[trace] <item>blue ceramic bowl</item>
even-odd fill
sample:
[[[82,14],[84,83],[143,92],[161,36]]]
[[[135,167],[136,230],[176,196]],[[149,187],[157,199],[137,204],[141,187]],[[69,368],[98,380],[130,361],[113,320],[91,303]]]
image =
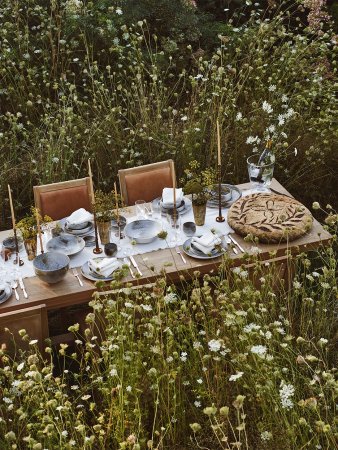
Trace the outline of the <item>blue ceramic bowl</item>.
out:
[[[58,282],[63,279],[67,272],[69,268],[70,258],[66,255],[61,253],[53,252],[47,252],[39,255],[33,260],[33,264],[36,276],[40,278],[43,281],[49,284],[53,284]]]

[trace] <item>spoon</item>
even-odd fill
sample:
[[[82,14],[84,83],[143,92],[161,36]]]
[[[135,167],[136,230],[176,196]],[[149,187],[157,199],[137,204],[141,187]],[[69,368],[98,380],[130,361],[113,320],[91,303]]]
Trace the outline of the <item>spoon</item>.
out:
[[[12,289],[14,289],[16,300],[19,301],[20,299],[19,295],[17,291],[18,284],[16,280],[14,281],[12,281],[11,284]]]

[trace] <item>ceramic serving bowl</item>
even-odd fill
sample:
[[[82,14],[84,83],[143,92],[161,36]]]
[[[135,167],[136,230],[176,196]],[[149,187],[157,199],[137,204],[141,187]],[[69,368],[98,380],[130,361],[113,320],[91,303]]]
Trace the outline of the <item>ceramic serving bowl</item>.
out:
[[[15,240],[14,235],[3,240],[2,244],[3,246],[3,248],[7,249],[13,252],[14,251],[16,250],[15,245]],[[23,247],[23,241],[21,237],[18,237],[18,246],[19,252]]]
[[[148,219],[142,219],[136,220],[131,222],[127,224],[124,231],[126,236],[133,240],[137,243],[143,244],[152,242],[156,239],[158,234],[161,230],[160,224],[156,221]]]
[[[72,224],[68,222],[66,222],[66,227],[70,230],[82,230],[90,226],[90,222],[86,221],[87,222],[84,222],[76,224]]]
[[[62,234],[56,237],[49,240],[46,247],[47,251],[54,252],[64,253],[65,255],[70,256],[75,255],[81,251],[82,251],[85,246],[85,242],[82,237],[76,236],[74,235]]]
[[[33,261],[33,265],[36,276],[40,278],[43,281],[49,284],[53,284],[58,282],[63,279],[67,272],[69,267],[70,260],[68,256],[62,253],[52,252],[47,252],[37,256]]]

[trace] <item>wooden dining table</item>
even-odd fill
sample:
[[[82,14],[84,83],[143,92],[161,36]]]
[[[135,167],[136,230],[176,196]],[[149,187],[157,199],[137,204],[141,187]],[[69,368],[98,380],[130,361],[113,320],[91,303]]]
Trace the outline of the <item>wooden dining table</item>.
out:
[[[46,284],[35,276],[23,279],[29,296],[27,299],[20,295],[20,301],[16,300],[14,295],[7,301],[0,305],[0,314],[35,306],[45,304],[48,310],[53,310],[81,304],[88,304],[97,288],[94,283],[83,277],[79,272],[83,285],[81,287],[70,269],[62,281],[55,284]],[[222,257],[207,260],[195,259],[185,255],[186,263],[185,265],[180,255],[176,253],[175,248],[167,248],[151,252],[135,255],[134,257],[142,273],[141,277],[133,279],[129,274],[123,279],[124,283],[141,286],[152,283],[165,274],[169,282],[177,283],[183,275],[185,279],[193,277],[197,270],[201,275],[216,271],[222,261]],[[288,255],[296,255],[302,252],[307,252],[330,244],[332,237],[317,220],[314,220],[312,229],[307,233],[294,241],[288,243],[268,244],[256,244],[259,249],[259,259],[267,261],[273,259],[284,261]],[[247,260],[243,258],[243,252],[236,254],[229,250],[226,253],[233,267],[245,265]],[[273,179],[271,186],[274,191],[291,197],[291,195],[277,180]],[[233,234],[238,242],[249,254],[253,244],[245,241],[241,236]],[[250,184],[246,183],[237,186],[243,191],[250,189]],[[1,241],[10,234],[12,230],[0,232]],[[102,291],[109,290],[109,282]],[[214,211],[216,217],[218,209]]]

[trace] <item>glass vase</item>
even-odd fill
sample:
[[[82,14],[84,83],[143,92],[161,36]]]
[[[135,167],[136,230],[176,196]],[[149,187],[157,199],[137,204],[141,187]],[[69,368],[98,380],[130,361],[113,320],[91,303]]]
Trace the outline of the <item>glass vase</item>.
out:
[[[107,221],[109,222],[97,222],[98,232],[99,232],[100,240],[103,245],[109,243],[110,241],[111,225],[111,221]]]
[[[24,240],[24,244],[26,252],[28,256],[28,260],[31,261],[36,257],[37,251],[37,238],[36,236],[28,239],[26,239]]]
[[[203,226],[205,222],[206,208],[206,203],[204,204],[194,204],[194,202],[192,206],[193,208],[194,220],[196,225],[199,226]]]

